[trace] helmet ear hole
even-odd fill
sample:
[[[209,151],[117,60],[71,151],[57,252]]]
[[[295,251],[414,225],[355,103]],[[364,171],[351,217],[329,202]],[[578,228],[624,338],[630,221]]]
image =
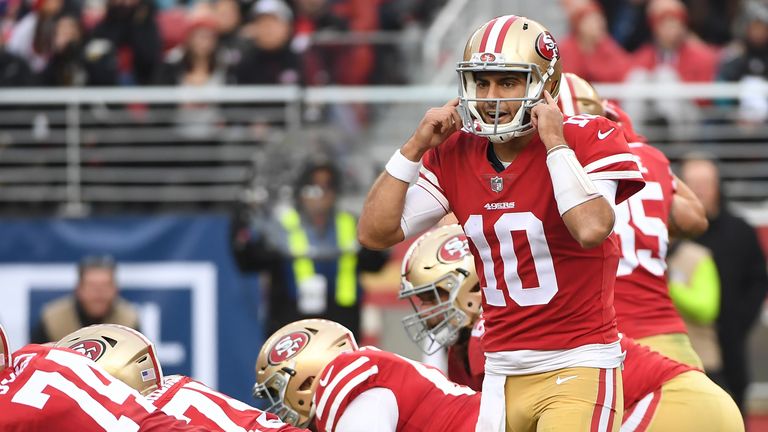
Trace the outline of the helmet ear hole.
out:
[[[302,391],[310,390],[315,378],[315,376],[310,376],[305,379],[299,387],[299,390]]]

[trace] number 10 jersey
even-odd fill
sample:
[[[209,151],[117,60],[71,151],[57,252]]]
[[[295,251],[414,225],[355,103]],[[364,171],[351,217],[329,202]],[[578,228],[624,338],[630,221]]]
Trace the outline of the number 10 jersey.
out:
[[[485,319],[485,333],[482,340],[486,352],[503,352],[523,350],[548,351],[566,350],[592,344],[612,344],[618,341],[613,303],[613,290],[619,256],[617,241],[613,233],[599,246],[586,250],[571,236],[559,213],[546,160],[546,148],[537,134],[506,169],[496,158],[488,140],[459,131],[441,145],[426,154],[417,187],[422,187],[432,194],[450,211],[454,212],[469,238],[483,293],[483,312]],[[564,124],[565,139],[592,180],[618,180],[616,202],[621,202],[643,187],[643,178],[618,126],[603,117],[581,115],[567,118]]]

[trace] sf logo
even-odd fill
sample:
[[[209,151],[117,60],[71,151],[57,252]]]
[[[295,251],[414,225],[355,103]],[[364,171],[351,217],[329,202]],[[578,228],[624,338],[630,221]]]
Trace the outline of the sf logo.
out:
[[[275,348],[279,356],[284,356],[288,358],[292,356],[299,350],[302,339],[301,337],[292,338],[290,335],[288,335],[278,342]]]
[[[449,257],[454,258],[462,258],[469,254],[468,240],[464,236],[460,237],[454,237],[445,243],[444,248],[445,252]]]

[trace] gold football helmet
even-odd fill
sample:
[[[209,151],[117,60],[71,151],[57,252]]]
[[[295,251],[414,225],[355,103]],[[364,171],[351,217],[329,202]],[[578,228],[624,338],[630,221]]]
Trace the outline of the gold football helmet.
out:
[[[473,256],[470,252],[467,238],[459,224],[452,224],[439,227],[422,235],[411,246],[404,257],[401,269],[401,286],[399,297],[410,301],[416,313],[407,316],[402,320],[408,336],[428,354],[455,343],[462,328],[471,327],[480,314],[481,296],[478,277],[475,268]]]
[[[285,422],[300,427],[307,427],[314,416],[315,408],[312,400],[323,369],[340,354],[358,349],[353,333],[345,327],[332,321],[321,319],[305,319],[286,325],[272,335],[263,345],[256,362],[256,382],[253,389],[254,398],[266,399],[271,405],[265,410],[275,414]]]
[[[144,335],[133,329],[124,326],[113,324],[97,324],[77,330],[61,339],[54,347],[67,348],[74,350],[96,362],[110,374],[138,391],[145,396],[161,386],[163,377],[161,366],[158,361],[154,346]]]
[[[558,103],[564,115],[571,116],[581,114],[587,114],[605,116],[605,110],[602,103],[602,99],[592,85],[579,76],[573,73],[563,73]]]
[[[11,349],[7,335],[2,325],[0,325],[0,371],[7,367],[12,367]]]
[[[533,130],[530,117],[531,108],[541,101],[545,89],[557,100],[561,75],[560,53],[556,41],[546,28],[537,22],[527,18],[513,15],[507,15],[492,19],[475,30],[467,42],[462,61],[458,63],[457,70],[460,82],[459,89],[460,104],[458,109],[463,121],[463,128],[474,134],[486,137],[494,143],[505,142],[515,137],[528,134]],[[525,94],[522,98],[499,98],[481,99],[477,97],[475,73],[484,71],[493,72],[516,72],[525,74],[527,78]],[[509,123],[499,124],[500,103],[520,100],[522,104]],[[484,121],[478,109],[478,102],[487,102],[496,103],[496,115],[493,124]]]

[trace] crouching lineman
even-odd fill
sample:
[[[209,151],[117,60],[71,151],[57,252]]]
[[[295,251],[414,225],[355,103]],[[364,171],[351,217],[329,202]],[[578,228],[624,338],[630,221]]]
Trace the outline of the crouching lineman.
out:
[[[701,371],[673,360],[636,343],[628,337],[623,337],[620,342],[622,350],[626,352],[623,373],[624,418],[621,428],[622,432],[643,431],[675,431],[688,432],[743,431],[744,427],[739,411],[732,399]],[[404,257],[402,297],[418,296],[420,301],[412,301],[417,315],[422,317],[422,332],[436,339],[445,320],[435,319],[436,304],[444,304],[438,309],[444,311],[443,316],[448,318],[465,309],[465,305],[455,301],[463,288],[461,284],[444,284],[453,274],[473,274],[474,270],[461,259],[439,266],[435,264],[436,257],[444,257],[443,245],[464,238],[459,225],[449,225],[427,232],[417,239]],[[469,370],[473,359],[482,356],[482,343],[461,345],[462,350],[476,350],[476,352],[455,352],[449,357],[454,361],[465,361],[463,365],[454,366]],[[566,374],[557,376],[553,384],[557,386],[573,385],[583,379],[577,375]],[[440,268],[430,279],[421,274],[422,266]],[[436,291],[430,295],[424,294],[429,286],[436,286]]]
[[[263,346],[256,363],[256,382],[253,395],[267,400],[272,404],[267,410],[276,414],[286,422],[305,427],[313,423],[319,432],[344,432],[365,430],[374,432],[413,431],[431,432],[456,431],[474,431],[479,412],[480,394],[469,388],[450,382],[439,370],[394,354],[369,347],[358,348],[352,332],[335,322],[317,319],[308,319],[289,324],[274,333]]]
[[[127,327],[111,324],[100,324],[83,328],[64,337],[56,346],[72,349],[93,360],[112,375],[146,396],[146,399],[165,414],[208,431],[243,432],[247,431],[280,432],[301,431],[280,421],[274,416],[211,389],[205,385],[188,377],[179,375],[163,377],[161,366],[155,353],[154,345],[142,334]]]
[[[0,326],[0,429],[4,432],[72,432],[95,431],[122,432],[205,432],[206,429],[188,425],[162,413],[153,406],[132,388],[112,376],[90,359],[68,349],[30,344],[11,354],[5,330]]]

